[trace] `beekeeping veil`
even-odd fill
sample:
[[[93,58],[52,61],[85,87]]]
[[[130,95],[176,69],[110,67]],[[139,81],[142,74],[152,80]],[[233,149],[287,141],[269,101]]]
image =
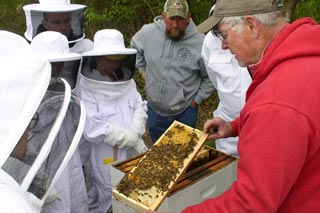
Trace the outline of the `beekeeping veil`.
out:
[[[82,58],[81,54],[73,53],[69,51],[68,41],[66,37],[60,33],[52,31],[45,31],[35,36],[31,43],[31,47],[37,52],[43,55],[51,62],[52,68],[52,77],[60,77],[64,78],[68,82],[72,90],[75,87],[80,69],[81,60]]]
[[[77,98],[71,96],[71,90],[66,81],[59,78],[54,78],[50,80],[51,74],[51,66],[47,59],[35,53],[25,39],[18,35],[5,31],[0,31],[0,72],[2,72],[0,80],[0,156],[1,174],[7,174],[7,176],[0,175],[0,183],[8,188],[14,189],[35,209],[34,212],[40,212],[42,205],[46,202],[50,202],[59,198],[59,195],[55,192],[54,185],[69,161],[81,137],[84,125],[84,114],[83,107]],[[9,208],[11,209],[15,208],[20,205],[19,200],[5,203],[6,197],[2,190],[0,194],[1,205],[1,209],[4,210],[6,205],[15,204]],[[26,147],[24,155],[20,158],[16,158],[13,153],[23,140]],[[65,116],[69,110],[73,112],[72,117]],[[72,126],[67,122],[72,120]],[[64,132],[70,130],[70,135]],[[22,137],[27,133],[27,138]]]
[[[97,31],[94,37],[94,45],[92,50],[83,53],[83,65],[82,74],[87,77],[95,78],[95,76],[89,73],[97,67],[97,57],[105,57],[111,61],[115,60],[120,61],[118,68],[114,71],[115,77],[112,82],[126,81],[132,79],[134,73],[135,67],[135,60],[137,51],[132,48],[126,48],[125,45],[123,35],[118,30],[112,29],[106,29]],[[100,80],[99,78],[95,80]]]
[[[39,3],[25,5],[23,8],[26,18],[26,26],[27,28],[24,34],[26,38],[30,41],[39,33],[48,30],[53,30],[51,29],[46,29],[43,24],[43,21],[53,21],[51,20],[46,20],[50,14],[69,14],[70,18],[67,20],[50,22],[58,27],[63,24],[70,24],[67,26],[71,27],[71,34],[67,35],[69,43],[73,43],[82,39],[85,37],[84,28],[84,13],[87,8],[85,5],[75,4],[71,4],[69,0],[39,0]]]

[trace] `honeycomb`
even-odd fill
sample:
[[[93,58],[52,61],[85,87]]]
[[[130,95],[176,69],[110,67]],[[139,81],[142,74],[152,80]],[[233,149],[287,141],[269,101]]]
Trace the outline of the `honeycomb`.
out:
[[[163,197],[165,194],[178,178],[178,177],[186,166],[186,159],[188,159],[189,155],[194,152],[199,140],[204,132],[188,127],[176,121],[162,136],[155,144],[152,148],[147,151],[143,158],[141,158],[136,167],[133,168],[120,182],[117,186],[116,190],[126,196],[148,207],[152,205],[154,201],[161,197]]]

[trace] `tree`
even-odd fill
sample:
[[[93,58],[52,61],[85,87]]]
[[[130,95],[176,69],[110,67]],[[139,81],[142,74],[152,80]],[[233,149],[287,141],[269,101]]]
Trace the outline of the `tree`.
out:
[[[297,4],[299,0],[287,0],[285,10],[286,18],[287,16],[289,20],[292,20],[293,15]]]
[[[114,28],[120,30],[128,40],[143,24],[152,22],[154,17],[161,14],[165,0],[81,0],[71,0],[72,3],[84,4],[88,6],[85,28],[86,34],[88,38],[92,38],[95,32],[98,30],[106,28]],[[0,0],[0,29],[4,29],[23,35],[26,28],[25,17],[22,7],[27,4],[38,3],[38,0]],[[319,0],[285,0],[286,12],[291,21],[300,17],[311,16],[320,22],[320,7]],[[193,20],[197,24],[199,24],[207,18],[212,4],[213,0],[188,0],[189,5]]]

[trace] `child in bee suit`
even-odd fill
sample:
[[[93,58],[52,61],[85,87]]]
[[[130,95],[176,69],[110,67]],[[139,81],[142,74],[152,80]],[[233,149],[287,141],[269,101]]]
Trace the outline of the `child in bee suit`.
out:
[[[43,210],[44,213],[57,212],[88,212],[88,199],[83,171],[80,157],[79,148],[77,147],[68,165],[55,187],[56,187],[61,197],[60,201],[44,205]],[[59,77],[63,76],[65,63],[71,62],[74,64],[73,69],[74,67],[73,73],[78,73],[80,67],[82,56],[81,54],[73,53],[69,51],[68,41],[66,36],[58,32],[52,31],[45,31],[35,36],[32,41],[31,44],[32,49],[38,53],[46,57],[51,64],[52,69],[51,74],[52,77]],[[70,106],[69,117],[74,115]],[[67,129],[72,124],[67,123]]]
[[[86,106],[87,114],[86,127],[85,125],[84,136],[88,142],[92,144],[91,159],[92,167],[93,185],[98,192],[98,199],[99,211],[104,213],[111,211],[112,192],[110,176],[110,164],[116,161],[123,160],[138,153],[146,152],[147,148],[142,138],[145,131],[145,125],[147,117],[146,101],[143,101],[140,94],[137,90],[135,82],[132,77],[135,67],[135,63],[136,49],[125,48],[123,36],[119,31],[112,29],[106,29],[96,32],[94,38],[94,49],[83,53],[83,59],[86,63],[84,64],[80,74],[79,85],[77,93]]]

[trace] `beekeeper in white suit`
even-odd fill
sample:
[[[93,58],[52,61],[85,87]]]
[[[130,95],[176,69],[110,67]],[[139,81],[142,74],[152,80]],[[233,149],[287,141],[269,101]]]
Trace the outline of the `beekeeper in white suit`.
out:
[[[85,17],[85,13],[87,9],[87,5],[73,4],[68,0],[39,0],[39,3],[29,4],[22,7],[25,13],[26,21],[26,30],[24,35],[30,42],[38,34],[44,31],[55,31],[64,34],[68,39],[70,52],[80,54],[93,48],[93,42],[90,40],[85,38],[84,25]],[[83,140],[79,143],[79,149],[82,163],[86,172],[86,181],[88,186],[90,186],[91,181],[89,160],[91,151],[91,144],[87,143]],[[67,80],[73,90],[75,90],[77,86],[78,76],[78,72],[75,72],[78,65],[76,61],[69,61],[64,63],[64,70],[62,73],[62,77]]]
[[[88,199],[84,176],[80,157],[79,148],[77,148],[74,153],[67,167],[55,187],[60,195],[60,201],[44,205],[43,212],[88,212]],[[31,43],[31,46],[33,50],[47,58],[51,64],[53,77],[61,77],[65,63],[70,62],[78,66],[73,66],[74,72],[79,72],[82,56],[79,54],[69,52],[68,41],[66,36],[58,32],[52,31],[45,31],[35,36]],[[73,112],[68,115],[72,116]]]
[[[88,142],[92,144],[91,161],[92,165],[93,184],[98,192],[99,212],[103,213],[111,211],[112,193],[110,175],[110,164],[116,161],[123,160],[138,153],[142,153],[148,149],[141,138],[145,131],[145,125],[147,117],[146,110],[146,101],[143,101],[140,94],[137,90],[135,82],[132,77],[135,67],[135,60],[136,50],[131,48],[126,48],[124,44],[124,40],[122,35],[119,31],[111,29],[105,29],[96,32],[94,39],[94,46],[93,50],[83,53],[84,61],[87,62],[81,72],[79,83],[79,96],[86,106],[87,116],[87,120],[84,132],[84,136]]]
[[[219,99],[219,103],[217,108],[213,113],[213,117],[220,117],[228,121],[232,120],[239,116],[241,110],[245,102],[245,95],[248,87],[252,81],[252,80],[247,68],[240,67],[234,55],[228,50],[222,49],[222,41],[210,31],[210,29],[203,23],[198,26],[198,31],[205,33],[207,32],[203,45],[201,55],[204,60],[208,75],[217,92]],[[217,150],[233,155],[238,157],[237,142],[238,144],[238,137],[230,137],[216,140],[216,146]],[[215,5],[213,5],[208,16],[212,16]]]
[[[77,146],[83,130],[85,119],[84,115],[85,113],[84,109],[77,99],[72,100],[77,104],[79,111],[79,117],[76,119],[78,123],[75,133],[72,137],[68,146],[60,146],[56,139],[60,133],[60,128],[63,124],[64,120],[71,98],[71,90],[69,85],[64,81],[60,79],[53,79],[49,86],[51,74],[51,67],[49,62],[44,58],[32,51],[26,40],[20,36],[7,31],[0,31],[0,72],[2,72],[0,80],[0,163],[1,167],[0,174],[0,204],[1,212],[40,212],[45,202],[53,202],[60,197],[53,187],[62,173]],[[37,149],[29,150],[33,144],[30,142],[32,138],[38,138],[37,143],[41,145]],[[56,96],[54,90],[50,89],[52,83],[56,85],[60,84],[59,88],[61,96]],[[55,105],[56,110],[50,110],[52,119],[48,119],[46,115],[47,109],[46,105],[49,106]],[[36,137],[42,132],[41,137]],[[29,155],[32,150],[33,156]],[[39,129],[46,130],[40,132]],[[43,128],[46,124],[47,128]]]
[[[30,4],[23,6],[26,18],[26,24],[27,28],[24,35],[29,41],[32,41],[35,36],[40,33],[46,31],[54,31],[59,32],[67,37],[69,42],[70,52],[77,53],[81,54],[83,52],[88,51],[92,49],[93,45],[92,41],[88,39],[85,39],[84,26],[84,16],[87,6],[79,4],[74,4],[70,3],[70,0],[39,0],[40,3]],[[66,71],[63,73],[63,77],[67,80],[73,90],[76,85],[76,81],[73,80],[77,78],[78,73],[72,73],[73,69],[72,70],[73,63],[66,63],[65,68]]]

